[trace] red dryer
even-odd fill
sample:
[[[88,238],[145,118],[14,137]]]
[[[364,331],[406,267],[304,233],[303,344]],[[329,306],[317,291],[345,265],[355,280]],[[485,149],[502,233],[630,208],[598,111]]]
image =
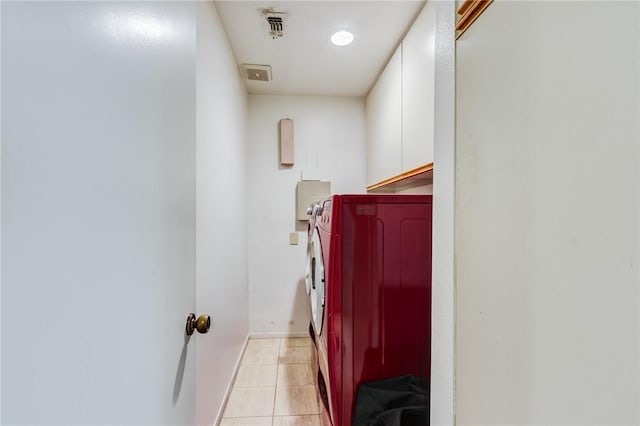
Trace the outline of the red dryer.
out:
[[[310,331],[316,350],[314,360],[317,365],[317,380],[323,424],[336,426],[350,426],[357,388],[361,382],[411,374],[430,379],[431,296],[431,255],[432,195],[335,195],[319,202],[313,209],[309,230],[307,265],[307,289],[310,298],[312,315]]]

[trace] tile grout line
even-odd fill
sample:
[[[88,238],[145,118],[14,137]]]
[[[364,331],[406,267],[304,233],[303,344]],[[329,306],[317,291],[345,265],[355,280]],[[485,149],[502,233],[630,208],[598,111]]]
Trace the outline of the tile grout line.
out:
[[[276,399],[278,388],[278,378],[279,374],[280,358],[280,347],[281,349],[283,339],[281,338],[279,339],[278,340],[278,355],[276,366],[276,381],[275,385],[273,401],[272,414],[271,422],[272,426],[275,420],[275,413]]]
[[[276,397],[279,383],[278,383],[280,375],[280,366],[307,365],[313,370],[310,360],[306,362],[284,363],[281,362],[281,351],[290,347],[285,344],[285,338],[277,339],[276,345],[274,345],[277,349],[277,361],[275,364],[276,370],[272,412],[270,425],[275,425],[275,419],[276,415],[275,411],[277,398]],[[284,414],[285,417],[304,417],[313,418],[317,421],[319,421],[319,414],[310,413],[306,414]],[[237,378],[236,376],[232,390],[234,390],[239,387],[245,388],[263,387],[261,386],[238,386]],[[285,387],[289,386],[294,387],[304,387],[309,386],[300,384],[297,385],[286,384],[279,387]],[[244,364],[244,355],[242,361],[240,364],[239,370],[246,365],[254,365],[252,364]],[[303,347],[303,345],[296,345],[293,347]],[[263,364],[254,364],[257,366],[261,366]],[[251,418],[256,416],[247,416]],[[269,364],[264,364],[265,366]]]
[[[243,367],[248,366],[250,367],[254,366],[261,367],[265,367],[270,364],[245,364],[246,359],[245,358],[246,350],[239,365],[238,371],[240,371]],[[269,387],[267,386],[241,386],[237,381],[237,376],[233,380],[232,392],[239,388],[258,388]],[[276,364],[276,383],[273,387],[274,389],[274,403],[272,409],[272,414],[271,418],[273,424],[273,417],[275,406],[275,390],[277,382],[277,362]],[[281,339],[277,339],[278,344],[277,349],[278,356],[279,358],[280,340]],[[221,420],[221,421],[225,418],[235,418],[233,417],[225,417],[226,410],[226,406]],[[260,416],[246,416],[247,418],[254,417],[262,417]],[[239,416],[243,418],[243,415]]]

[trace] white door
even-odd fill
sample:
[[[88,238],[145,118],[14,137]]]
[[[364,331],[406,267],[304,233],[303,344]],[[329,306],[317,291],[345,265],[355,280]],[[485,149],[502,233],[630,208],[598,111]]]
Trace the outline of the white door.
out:
[[[125,3],[117,2],[2,2],[2,424],[194,424],[194,339],[185,340],[185,317],[194,307],[195,4],[156,2]]]

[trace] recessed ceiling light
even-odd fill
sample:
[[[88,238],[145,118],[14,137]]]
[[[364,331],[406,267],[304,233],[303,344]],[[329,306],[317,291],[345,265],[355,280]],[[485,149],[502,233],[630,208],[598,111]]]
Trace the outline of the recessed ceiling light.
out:
[[[345,46],[349,44],[353,41],[354,37],[353,34],[347,31],[338,31],[331,36],[331,41],[334,45],[341,46]]]

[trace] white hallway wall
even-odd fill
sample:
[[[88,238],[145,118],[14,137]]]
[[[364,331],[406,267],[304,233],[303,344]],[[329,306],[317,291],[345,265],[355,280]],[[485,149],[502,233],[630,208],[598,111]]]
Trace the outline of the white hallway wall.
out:
[[[272,96],[250,95],[249,100],[248,150],[248,205],[250,332],[255,333],[307,333],[309,316],[304,288],[304,266],[306,251],[306,224],[303,232],[299,232],[299,245],[289,245],[289,233],[296,230],[295,209],[295,190],[303,169],[316,168],[319,179],[331,181],[332,193],[363,193],[365,189],[365,125],[364,98],[342,97]],[[295,165],[290,168],[280,167],[278,161],[278,121],[283,118],[292,118],[294,122]]]
[[[198,2],[197,15],[196,172],[196,315],[209,314],[212,318],[212,326],[209,334],[196,337],[196,420],[198,425],[213,425],[248,331],[247,233],[246,228],[246,178],[245,134],[247,115],[247,94],[213,4],[209,2]]]
[[[457,43],[456,255],[457,303],[456,342],[456,419],[458,425],[637,425],[640,421],[640,331],[639,324],[640,248],[640,4],[636,2],[493,2]]]
[[[2,243],[1,245],[2,237],[2,178],[3,174],[2,163],[2,121],[1,117],[2,109],[1,104],[3,103],[0,101],[0,308],[2,305],[2,277]],[[2,344],[1,331],[2,327],[1,314],[0,315],[0,423],[2,420],[2,385],[1,387],[2,379]],[[0,47],[2,44],[2,5],[0,2]],[[2,86],[1,82],[2,70],[2,56],[0,53],[0,100],[2,99]]]

